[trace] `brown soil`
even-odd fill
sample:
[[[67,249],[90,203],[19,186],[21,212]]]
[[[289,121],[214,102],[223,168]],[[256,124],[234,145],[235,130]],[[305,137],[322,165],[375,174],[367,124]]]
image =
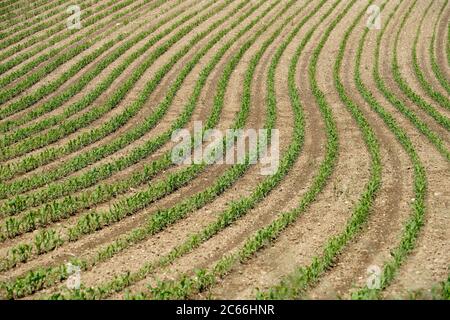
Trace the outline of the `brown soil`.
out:
[[[236,264],[231,271],[208,290],[194,295],[193,299],[253,299],[258,289],[268,289],[300,267],[309,265],[314,257],[320,255],[328,240],[343,231],[364,191],[370,176],[371,158],[357,123],[340,99],[334,83],[333,69],[344,34],[366,3],[356,1],[354,6],[333,29],[319,56],[316,74],[317,83],[332,111],[338,134],[339,152],[333,171],[324,188],[300,216],[269,245],[260,250],[246,262]],[[414,164],[396,136],[359,93],[354,80],[356,53],[366,22],[364,17],[348,39],[340,76],[347,95],[364,114],[379,143],[382,168],[382,184],[376,195],[367,221],[336,258],[332,266],[309,287],[301,298],[318,299],[351,298],[352,293],[366,284],[368,266],[381,266],[390,259],[392,250],[398,246],[406,224],[412,215],[411,204],[414,200]],[[224,256],[238,251],[250,236],[296,206],[311,186],[326,153],[326,133],[324,119],[312,90],[308,75],[312,54],[329,25],[349,3],[343,0],[317,28],[301,55],[296,72],[296,81],[305,118],[305,137],[301,153],[286,176],[266,197],[239,219],[191,251],[174,260],[171,265],[156,269],[141,280],[108,298],[121,299],[127,290],[133,293],[144,290],[158,280],[177,279],[182,274],[192,274],[196,268],[211,268]],[[412,142],[427,175],[426,209],[424,223],[414,248],[399,268],[393,280],[382,293],[383,298],[408,297],[414,290],[422,290],[428,298],[434,286],[448,277],[450,256],[450,163],[416,127],[388,101],[377,87],[372,71],[378,31],[373,30],[368,33],[362,54],[361,76],[364,84],[383,108],[393,117]],[[256,164],[216,199],[157,233],[146,238],[82,273],[83,286],[99,286],[125,272],[135,272],[148,262],[154,262],[214,221],[232,202],[251,194],[265,177],[260,174],[261,164]],[[41,267],[58,266],[74,256],[90,260],[96,252],[138,227],[142,227],[159,209],[169,208],[212,185],[230,165],[211,165],[186,185],[120,221],[30,260],[0,274],[0,284]],[[164,99],[170,87],[184,66],[218,32],[231,24],[256,2],[251,0],[241,11],[199,42],[167,73],[138,114],[115,132],[83,149],[60,158],[31,172],[13,177],[10,181],[18,181],[53,170],[77,156],[113,141],[143,122]],[[221,46],[275,1],[266,2],[208,51],[184,81],[168,111],[157,125],[139,139],[99,161],[56,181],[60,183],[129,154],[132,150],[169,129],[186,105],[201,71]],[[123,18],[133,20],[125,26],[111,23],[95,32],[92,37],[101,35],[103,39],[80,55],[61,66],[22,94],[0,107],[5,108],[12,102],[54,80],[83,57],[121,33],[131,31],[133,36],[181,8],[187,13],[202,7],[207,1],[189,1],[173,6],[178,1],[172,0],[155,10],[148,11],[153,2]],[[284,154],[293,140],[294,117],[288,90],[288,73],[291,59],[305,35],[333,5],[329,0],[305,25],[285,50],[275,72],[276,106],[276,128],[280,130],[280,155]],[[124,110],[137,99],[145,85],[164,64],[196,35],[227,14],[238,4],[237,0],[225,9],[202,23],[165,52],[145,73],[117,107],[88,126],[49,145],[3,163],[15,163],[50,147],[61,147],[80,134],[99,127]],[[432,131],[442,139],[445,148],[450,149],[450,137],[447,130],[405,95],[395,81],[391,64],[395,37],[411,2],[403,1],[389,24],[381,43],[380,74],[388,89]],[[251,106],[245,128],[263,128],[267,117],[267,82],[269,66],[277,50],[293,29],[318,3],[312,0],[303,12],[293,19],[263,54],[256,68],[251,88]],[[246,52],[231,76],[217,128],[223,130],[231,128],[242,103],[244,79],[252,57],[286,18],[307,2],[298,1],[266,30]],[[414,72],[411,55],[417,26],[430,1],[418,1],[405,25],[398,44],[399,69],[408,86],[441,114],[450,118],[450,111],[433,100],[421,86]],[[210,114],[221,76],[228,62],[254,34],[286,6],[287,0],[283,1],[231,46],[209,76],[193,115],[186,128],[192,129],[194,121],[205,121]],[[436,79],[431,66],[429,48],[434,26],[444,0],[434,2],[420,31],[417,51],[419,64],[429,84],[443,95],[448,94]],[[146,58],[184,26],[187,22],[159,41],[133,63],[91,106],[69,118],[73,119],[103,104]],[[21,126],[25,127],[59,114],[106,78],[111,71],[145,43],[149,36],[122,56],[61,107]],[[172,148],[175,143],[169,142],[141,161],[74,195],[92,191],[100,184],[114,183],[128,178]],[[147,188],[149,184],[142,184],[116,197],[48,227],[64,233],[90,210],[108,210],[113,204]],[[446,33],[450,12],[446,7],[438,23],[434,54],[444,75],[450,80],[446,54]],[[121,41],[40,102],[6,119],[18,119],[66,89],[118,47]],[[0,257],[4,257],[12,246],[33,241],[35,230],[0,243]],[[61,281],[24,299],[35,299],[65,289]],[[182,168],[175,165],[158,173],[149,183],[154,184]],[[43,51],[60,48],[63,53],[72,48],[66,46],[76,34]],[[382,24],[398,2],[389,0],[382,14]],[[34,70],[7,86],[12,87],[31,74]],[[48,187],[44,186],[24,193],[30,195]],[[54,60],[48,60],[37,67],[42,68]],[[136,24],[149,21],[135,31]],[[209,10],[224,3],[218,0]],[[6,75],[24,65],[20,65],[7,71]],[[17,217],[27,214],[29,207]]]

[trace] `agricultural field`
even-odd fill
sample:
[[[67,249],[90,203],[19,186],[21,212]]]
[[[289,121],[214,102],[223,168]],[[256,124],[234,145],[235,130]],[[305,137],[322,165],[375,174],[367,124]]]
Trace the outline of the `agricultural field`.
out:
[[[0,0],[0,299],[450,299],[450,2],[446,0]],[[251,133],[258,133],[252,145]]]

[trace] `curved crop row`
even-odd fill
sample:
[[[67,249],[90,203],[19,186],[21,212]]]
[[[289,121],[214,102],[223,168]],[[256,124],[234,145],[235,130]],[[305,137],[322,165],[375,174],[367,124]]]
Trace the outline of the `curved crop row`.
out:
[[[69,193],[73,191],[88,187],[122,169],[135,163],[154,150],[154,141],[150,139],[144,146],[135,148],[131,153],[124,156],[115,161],[103,165],[99,168],[94,168],[80,176],[73,177],[60,184],[56,183],[50,184],[43,190],[34,194],[22,195],[17,195],[15,199],[8,201],[2,208],[2,212],[7,215],[17,213],[30,206],[35,206]],[[68,148],[77,147],[87,140],[92,143],[92,136],[113,132],[138,112],[144,105],[151,94],[167,72],[199,41],[223,22],[222,18],[206,31],[198,34],[184,47],[171,57],[170,61],[158,70],[152,79],[148,82],[137,100],[125,109],[124,113],[120,114],[102,126],[100,130],[93,130],[68,143]],[[111,149],[116,150],[121,148],[143,135],[149,130],[155,126],[165,113],[170,105],[170,101],[168,97],[162,102],[145,121],[115,140],[101,148],[95,149],[86,155],[81,155],[72,160],[69,166],[60,167],[64,170],[72,170],[77,166],[83,165],[91,159],[100,157],[105,153],[110,153]],[[225,4],[208,12],[189,25],[185,27],[160,47],[141,64],[139,69],[135,70],[134,74],[110,100],[104,107],[114,106],[124,97],[126,93],[143,74],[146,69],[161,55],[170,47],[190,31],[192,27],[201,24],[206,17],[211,17],[225,6],[229,5],[233,0],[228,0]],[[33,180],[27,180],[33,183],[40,181],[49,182],[52,176],[51,174],[36,175]],[[20,184],[15,184],[19,189],[25,185],[23,179]],[[173,85],[179,87],[181,79]],[[6,193],[9,187],[1,189]],[[175,91],[169,92],[174,95]],[[77,146],[73,141],[78,142]],[[242,7],[245,3],[238,7]]]
[[[156,199],[157,195],[162,196],[181,186],[181,184],[176,185],[172,183],[184,179],[191,179],[205,166],[193,165],[178,173],[174,174],[164,182],[156,186],[151,186],[145,191],[133,195],[121,201],[106,213],[90,213],[80,218],[73,229],[69,232],[71,241],[84,234],[89,233],[111,222],[111,217],[118,217],[122,218],[129,214],[141,209]],[[159,160],[155,161],[149,166],[145,168],[143,175],[148,179],[163,168],[171,165],[169,152]],[[186,75],[206,52],[211,48],[213,44],[220,40],[231,28],[224,30],[218,35],[211,40],[207,47],[200,51],[194,59],[185,68],[186,71],[180,75],[180,79]],[[218,121],[218,116],[221,106],[217,103],[216,111],[211,115],[209,123],[212,125]],[[234,23],[233,28],[258,7],[253,7],[247,14],[240,18],[238,22]],[[195,93],[194,100],[191,102],[189,107],[193,108],[197,100],[201,87]],[[89,224],[93,217],[100,217],[95,219],[98,224],[93,229]],[[199,80],[199,84],[204,85],[207,74]],[[241,34],[253,26],[258,20],[254,20]],[[56,215],[61,215],[61,208],[56,208],[59,209],[52,212]],[[129,190],[130,186],[127,185],[122,191]],[[172,90],[172,97],[176,89],[175,85]],[[220,55],[212,62],[217,63]],[[273,6],[265,11],[266,15]],[[176,82],[179,86],[182,80]],[[105,184],[104,189],[109,188]],[[221,52],[222,56],[226,49]],[[61,216],[55,218],[60,220]],[[73,209],[73,205],[68,208]],[[185,113],[186,117],[190,114]],[[139,177],[135,174],[134,178]],[[191,113],[192,109],[188,111]]]
[[[225,187],[234,181],[239,177],[239,172],[243,172],[247,166],[239,165],[227,171],[217,182],[214,186],[195,196],[175,207],[176,209],[161,210],[151,218],[145,227],[132,230],[127,237],[119,239],[105,249],[98,252],[95,259],[89,264],[87,262],[81,264],[87,267],[108,258],[128,246],[158,231],[172,221],[172,223],[183,217],[182,209],[186,210],[193,206],[199,206],[213,200],[216,193],[223,192]],[[290,0],[290,3],[273,19],[261,29],[251,38],[227,64],[223,72],[214,100],[213,110],[207,121],[206,128],[215,126],[218,120],[224,101],[224,97],[229,80],[233,71],[245,52],[251,45],[269,26],[272,23],[295,2]],[[44,269],[33,271],[11,283],[7,283],[2,285],[10,295],[17,295],[24,292],[32,292],[41,288],[46,283],[43,281],[32,281],[31,275],[38,273],[45,279],[48,277],[47,281],[58,281],[66,276],[65,266],[60,266],[55,268]],[[219,55],[216,55],[202,74],[204,78],[199,80],[198,84],[202,86],[206,83],[206,78],[220,58],[236,39],[240,37],[258,21],[269,12],[280,1],[277,1],[261,15],[250,23],[240,34],[221,49]],[[235,123],[236,125],[243,126],[249,109],[241,109]],[[199,87],[194,93],[190,102],[196,104],[201,87]],[[184,214],[189,213],[188,209]],[[55,278],[55,274],[60,275]]]
[[[0,60],[5,60],[9,57],[11,58],[0,65],[0,75],[2,75],[9,70],[30,58],[34,57],[42,51],[78,33],[77,30],[54,35],[46,42],[31,49],[25,50],[25,44],[21,44],[1,54],[0,55]],[[130,11],[119,12],[129,4],[128,2],[122,4],[116,5],[105,11],[88,19],[83,20],[83,30],[87,29],[87,27],[92,26],[90,33],[103,28],[112,22],[127,14]],[[61,51],[61,47],[50,52],[50,53],[39,56],[39,58],[32,63],[33,67],[37,67],[36,66],[52,57]],[[67,46],[71,46],[85,39],[88,34],[83,34],[73,39]],[[105,22],[99,22],[103,19],[115,13],[116,13],[113,18]],[[142,4],[137,4],[131,10],[141,7]]]
[[[254,253],[271,241],[275,240],[278,234],[289,220],[294,219],[300,214],[322,189],[333,169],[337,155],[338,145],[336,126],[332,117],[331,109],[321,97],[320,89],[312,83],[313,91],[325,120],[327,135],[327,145],[325,159],[322,163],[312,187],[308,190],[307,195],[301,202],[300,206],[290,212],[283,214],[267,227],[259,230],[253,235],[247,239],[239,251],[234,254],[227,255],[218,261],[211,270],[200,269],[195,272],[195,276],[191,277],[183,275],[180,280],[159,282],[155,287],[151,287],[149,293],[143,292],[127,294],[127,298],[140,299],[144,298],[161,299],[182,299],[187,298],[196,293],[203,291],[215,283],[217,278],[224,277],[237,264],[245,261],[252,257]],[[242,211],[252,208],[252,198],[265,197],[268,187],[275,183],[284,176],[285,172],[295,161],[299,141],[295,141],[290,147],[289,151],[280,163],[280,167],[276,174],[263,182],[249,198],[243,198],[235,204],[227,211],[220,215],[217,221],[208,226],[204,231],[194,235],[181,246],[176,248],[161,260],[169,259],[179,251],[193,243],[198,246],[200,239],[208,238],[221,230],[223,225],[227,226],[242,215]],[[297,50],[290,66],[290,78],[289,82],[291,102],[296,114],[296,130],[300,129],[301,106],[297,90],[294,83],[294,73],[299,57],[318,25],[324,21],[332,12],[340,0],[337,0],[321,19],[305,36]],[[315,72],[314,67],[310,64],[310,82]],[[338,18],[342,18],[342,12]],[[346,10],[350,9],[350,5]]]
[[[432,1],[426,9],[421,19],[418,27],[416,33],[413,46],[412,57],[414,71],[419,82],[428,95],[442,107],[450,110],[450,101],[447,97],[443,95],[438,91],[434,90],[433,86],[426,80],[425,76],[420,67],[418,62],[417,53],[417,46],[421,29],[426,16],[430,9],[433,4]],[[442,10],[447,4],[449,0],[446,0],[441,10],[441,14],[443,12]],[[434,53],[432,50],[430,53],[433,62],[434,57]],[[431,42],[433,44],[433,38]]]
[[[352,294],[353,299],[371,299],[378,298],[382,292],[391,282],[394,278],[398,269],[402,264],[415,245],[418,234],[423,224],[426,208],[425,201],[427,190],[427,181],[425,169],[411,142],[408,137],[398,126],[391,116],[387,113],[380,106],[375,104],[375,106],[387,124],[396,135],[402,145],[407,152],[414,166],[414,189],[415,199],[412,205],[412,215],[406,224],[402,233],[399,245],[394,248],[391,252],[392,258],[386,262],[383,268],[380,280],[381,284],[379,289],[373,289],[365,287]],[[401,3],[401,1],[389,16],[383,28],[377,38],[377,44],[375,55],[378,62],[381,40],[388,25]],[[362,49],[367,32],[366,31],[361,39],[360,45],[358,49],[359,53]],[[359,74],[359,66],[360,60],[358,60],[357,67],[357,71]],[[403,19],[407,20],[407,14]]]
[[[59,77],[53,81],[45,84],[27,95],[23,95],[17,100],[8,105],[7,107],[0,110],[0,120],[2,120],[9,116],[21,111],[38,102],[46,96],[52,93],[70,79],[81,70],[114,45],[118,41],[122,40],[123,36],[119,35],[117,38],[109,41],[93,52],[82,59]],[[42,78],[50,73],[57,66],[76,56],[90,46],[93,42],[88,43],[78,46],[72,50],[60,56],[52,62],[12,87],[0,90],[0,103],[3,104],[7,102],[12,98],[17,96],[30,87],[42,80]]]
[[[450,103],[447,69],[450,61],[450,26],[447,22],[449,0],[439,2],[355,0],[203,0],[81,0],[83,29],[65,30],[66,0],[0,1],[0,177],[0,299],[141,299],[241,298],[254,294],[256,299],[301,299],[307,296],[318,298],[380,299],[394,297],[448,299],[448,274],[444,239],[447,229],[446,210],[449,159]],[[268,176],[258,176],[258,169],[264,169],[265,159],[260,158],[267,149],[276,157],[276,171]],[[82,282],[77,290],[69,288],[74,265],[79,267]],[[173,158],[178,147],[179,155],[194,156],[194,162],[177,165]],[[180,129],[195,136],[176,144],[174,136]],[[222,138],[209,131],[225,127],[236,131]],[[269,132],[278,126],[286,136],[280,141]],[[260,128],[255,140],[241,129]],[[301,253],[294,264],[288,265],[296,250]],[[230,156],[238,154],[238,164],[229,164]],[[227,161],[214,163],[225,152]],[[375,274],[376,287],[368,284]],[[410,280],[420,275],[416,285]],[[203,122],[200,133],[197,119]]]
[[[52,46],[61,40],[67,39],[63,37],[56,37],[60,40],[54,39],[46,45],[35,48],[37,49],[27,51],[4,63],[0,64],[0,74],[3,74],[14,67],[30,58],[33,58],[33,60],[0,78],[0,82],[2,85],[6,85],[23,76],[41,64],[57,56],[63,52],[62,48],[54,48],[47,53],[39,55],[41,51]],[[152,0],[144,0],[142,3],[135,6],[119,12],[108,20],[100,22],[97,21],[87,33],[76,37],[67,44],[66,48],[76,46],[88,37],[93,35],[98,31],[104,29],[109,24],[114,21],[121,21],[125,23],[128,19],[122,20],[129,14],[140,8]],[[111,34],[119,28],[116,22],[116,25],[107,29],[105,36]],[[158,7],[158,2],[149,7],[151,11],[154,8]],[[103,39],[99,35],[96,39]]]
[[[391,64],[392,68],[393,77],[396,82],[401,90],[414,104],[418,106],[427,113],[437,122],[443,127],[449,131],[450,131],[450,119],[444,115],[438,112],[433,106],[428,103],[417,93],[411,88],[403,77],[400,71],[400,68],[398,64],[398,47],[401,31],[403,29],[407,19],[402,19],[402,22],[396,35],[394,41],[393,56]],[[405,16],[408,17],[412,11],[417,2],[417,0],[409,7],[409,9]],[[450,104],[445,107],[450,109]]]
[[[295,121],[294,138],[276,173],[271,177],[266,179],[256,187],[254,192],[247,198],[231,203],[225,211],[220,214],[219,219],[200,232],[191,236],[181,245],[173,249],[155,263],[146,263],[137,271],[133,273],[126,272],[117,276],[112,280],[94,288],[88,288],[71,292],[59,292],[52,295],[50,299],[99,299],[106,298],[115,292],[119,292],[134,283],[145,278],[158,267],[166,266],[181,256],[189,252],[228,226],[235,220],[244,215],[252,208],[266,197],[278,184],[288,172],[299,155],[303,144],[304,130],[303,117],[301,110],[297,107]],[[284,50],[305,23],[324,5],[324,0],[305,17],[278,49],[271,63],[270,70],[268,77],[267,110],[268,115],[265,125],[265,129],[272,129],[276,120],[276,103],[274,83],[274,72]],[[248,109],[251,101],[251,82],[254,76],[255,69],[262,56],[269,46],[293,18],[303,11],[310,2],[308,2],[287,19],[283,23],[261,47],[256,54],[252,56],[250,63],[246,71],[243,85],[244,91],[242,95],[241,110]],[[186,211],[184,202],[164,211],[167,218],[174,214],[179,215],[184,215]],[[249,160],[253,149],[247,156],[245,165],[235,165],[226,172],[239,170],[243,173],[249,165]],[[160,223],[156,217],[148,222],[152,230],[159,230]],[[209,192],[208,188],[203,192]],[[196,210],[198,207],[190,208]],[[102,254],[109,252],[105,250]]]
[[[373,76],[377,87],[388,101],[411,122],[436,148],[442,155],[446,159],[450,161],[450,151],[446,148],[444,143],[442,139],[435,132],[430,129],[426,123],[422,120],[410,109],[390,90],[385,82],[382,78],[380,72],[380,47],[381,37],[377,37],[377,46],[378,50],[376,50],[375,55],[375,62],[373,70]],[[391,13],[389,17],[390,19],[394,13]]]
[[[7,33],[9,27],[10,28],[16,26],[21,23],[24,23],[24,25],[28,25],[29,19],[38,17],[42,14],[56,6],[63,4],[66,0],[59,0],[55,1],[49,0],[37,0],[33,5],[33,7],[27,6],[27,10],[23,10],[24,6],[21,6],[19,12],[9,12],[8,15],[2,23],[0,27],[5,28]]]
[[[44,97],[52,93],[75,75],[99,56],[114,45],[128,37],[132,33],[130,32],[124,35],[120,35],[115,39],[104,44],[101,48],[96,50],[82,59],[59,77],[51,82],[44,85],[35,90],[29,95],[21,96],[19,100],[12,103],[6,108],[2,109],[0,113],[0,121],[6,117],[18,112],[38,102]],[[57,68],[67,62],[94,45],[100,38],[98,37],[78,45],[59,56],[46,65],[24,79],[15,83],[13,86],[0,90],[0,104],[6,103],[37,83]],[[6,77],[2,79],[2,85],[7,84],[19,74],[23,73],[23,69],[18,71],[11,73]],[[7,126],[12,126],[9,122]],[[160,0],[159,4],[163,4]]]
[[[0,40],[13,35],[17,32],[24,29],[34,25],[59,13],[65,12],[58,7],[65,2],[64,0],[52,1],[48,0],[44,0],[43,3],[44,4],[51,2],[48,6],[44,6],[34,11],[30,12],[26,10],[28,17],[14,20],[17,22],[21,22],[21,24],[13,23],[12,19],[8,21],[8,26],[1,26],[2,30],[0,33]],[[53,9],[53,11],[47,12],[46,11]],[[40,14],[45,12],[44,14]]]
[[[22,2],[24,1],[8,0],[10,1],[5,2],[4,6],[0,10],[0,16],[6,21],[4,22],[9,22],[12,18],[16,17],[21,14],[14,14],[16,10],[23,8],[26,5]],[[50,0],[41,0],[42,1],[35,4],[38,6],[42,6],[40,5],[44,4]],[[30,6],[29,2],[27,6]]]
[[[428,49],[430,57],[432,70],[436,77],[439,82],[450,96],[450,83],[445,76],[445,74],[437,62],[435,52],[436,38],[437,28],[440,20],[448,4],[446,0],[440,10],[439,15],[436,20],[433,30],[431,41]],[[450,66],[450,28],[449,26],[447,41],[446,51],[447,53],[448,63]]]
[[[48,29],[53,26],[62,22],[66,22],[60,17],[58,17],[53,19],[49,19],[39,24],[34,24],[32,28],[23,30],[17,34],[2,41],[0,41],[0,50],[13,45],[28,37],[29,37],[43,30]],[[84,8],[88,8],[98,3],[101,0],[91,0],[88,2],[90,0],[81,0],[80,5]],[[101,5],[98,9],[102,9]],[[91,12],[88,9],[87,12]],[[85,4],[84,1],[88,3]],[[50,32],[49,30],[45,32]]]
[[[3,16],[3,18],[6,22],[10,22],[13,18],[16,18],[24,14],[23,13],[23,12],[14,14],[16,13],[13,11],[18,11],[23,8],[25,4],[22,3],[22,1],[11,0],[11,1],[4,5],[6,6],[0,10],[0,16]],[[35,1],[34,6],[36,9],[37,13],[40,13],[42,9],[44,12],[46,7],[42,7],[44,5],[50,1],[51,0],[41,0],[36,2]],[[24,1],[24,2],[28,2],[27,4],[30,8],[30,4],[28,1]]]
[[[57,24],[53,29],[45,31],[45,34],[35,36],[33,32],[29,32],[27,36],[31,37],[24,39],[27,40],[12,46],[6,46],[0,47],[2,49],[8,49],[3,51],[0,55],[0,59],[4,60],[11,57],[37,43],[45,40],[58,33],[63,33],[63,31],[67,31],[66,35],[72,33],[72,31],[68,30],[65,23]],[[104,10],[104,12],[99,14],[99,17],[103,15],[108,15],[109,13],[108,7],[123,0],[110,0],[107,5],[100,5]],[[86,17],[91,17],[86,20],[92,23],[98,20],[97,16],[96,14],[93,18],[94,12],[91,8],[90,10],[86,10]],[[91,5],[93,6],[101,0],[92,0],[97,1]]]
[[[371,161],[370,178],[344,230],[340,234],[329,239],[325,245],[321,255],[313,257],[311,264],[306,267],[300,267],[280,281],[280,283],[263,292],[258,292],[257,299],[296,299],[309,287],[314,283],[318,281],[321,275],[332,266],[337,256],[356,235],[367,220],[372,204],[381,185],[381,178],[382,166],[380,154],[379,143],[373,130],[359,107],[347,94],[344,86],[340,78],[340,74],[345,51],[349,37],[362,18],[371,3],[369,3],[359,14],[349,28],[345,32],[343,39],[340,43],[338,56],[334,64],[333,75],[335,86],[341,100],[355,119],[362,133],[362,135],[371,157]],[[285,227],[293,221],[293,218],[284,218],[287,220],[283,226]],[[281,229],[274,226],[270,233],[275,233]],[[269,233],[269,229],[265,232]]]
[[[60,201],[56,202],[34,211],[29,212],[24,216],[18,219],[13,218],[6,220],[2,231],[9,236],[14,236],[21,232],[27,232],[39,226],[44,226],[76,212],[81,209],[90,207],[127,191],[132,187],[136,187],[149,180],[157,172],[170,166],[170,153],[166,153],[158,160],[147,167],[153,169],[148,171],[137,172],[128,178],[112,184],[108,183],[103,185],[99,185],[93,192],[89,191],[75,197],[70,196]],[[201,89],[208,74],[204,73],[199,80],[200,87],[195,90],[195,94],[180,116],[173,124],[169,130],[151,140],[147,141],[146,145],[150,146],[148,150],[154,150],[167,141],[175,130],[179,129],[186,124],[192,114],[198,98]],[[179,87],[182,80],[187,74],[188,71],[183,71],[180,75],[161,106],[168,107],[173,99],[177,87]],[[186,70],[194,66],[198,59],[210,49],[215,43],[217,39],[225,35],[225,30],[210,42],[185,69]],[[254,11],[258,7],[254,7],[237,21],[233,23],[233,27],[239,23]],[[11,225],[17,225],[14,233],[6,227],[11,221],[16,221]],[[257,22],[256,20],[240,32],[239,36],[253,26]],[[220,57],[218,54],[213,63],[217,63]],[[219,53],[224,54],[225,50],[223,48]],[[140,159],[135,159],[131,161],[135,163]],[[141,157],[142,151],[136,154]],[[230,46],[232,42],[230,42],[226,48]],[[212,72],[209,68],[207,72]],[[235,9],[239,10],[241,6]],[[155,171],[157,167],[159,171]]]
[[[22,154],[44,146],[45,136],[58,136],[53,132],[38,136],[34,135],[32,139],[10,148],[5,148],[13,143],[26,138],[33,134],[45,129],[50,126],[57,124],[63,125],[62,121],[74,114],[86,108],[106,90],[107,90],[115,79],[135,60],[146,51],[142,48],[129,57],[118,67],[114,68],[109,77],[98,85],[80,100],[66,108],[62,114],[48,117],[32,125],[20,128],[8,134],[5,134],[0,141],[4,157],[10,158],[18,155],[14,153],[14,148],[20,150]],[[184,7],[168,17],[162,20],[154,26],[140,33],[128,41],[121,45],[103,59],[97,63],[93,69],[84,73],[76,82],[65,90],[17,120],[10,120],[0,124],[0,130],[7,130],[14,126],[21,125],[42,115],[58,108],[75,95],[82,91],[89,83],[112,63],[125,53],[133,46],[155,32],[159,28],[176,17],[183,11]],[[42,89],[50,93],[66,81],[70,79],[79,70],[91,62],[102,53],[117,43],[117,40],[122,40],[128,37],[131,33],[125,35],[121,35],[115,40],[109,42],[96,52],[83,59],[54,82],[40,89],[37,95],[26,96],[22,98],[17,102],[10,105],[11,108],[17,109],[21,109],[33,104],[46,93],[40,93]],[[145,44],[145,48],[148,49],[163,37],[168,34],[185,21],[184,19],[179,23],[175,24],[171,27],[160,33]],[[48,143],[55,142],[55,138]],[[77,120],[72,120],[72,124]],[[163,3],[161,0],[158,4]]]
[[[131,110],[126,110],[99,128],[90,131],[80,136],[69,141],[68,143],[61,147],[48,148],[39,154],[24,158],[19,163],[15,163],[4,165],[0,168],[1,176],[5,179],[11,178],[14,174],[28,172],[40,166],[51,162],[64,155],[67,155],[103,138],[125,124],[128,119],[142,107],[143,101],[141,102]],[[151,64],[149,61],[139,67],[131,76],[105,104],[97,108],[92,110],[81,117],[63,124],[59,131],[51,131],[43,137],[51,141],[58,138],[63,130],[66,134],[70,133],[73,127],[80,128],[87,122],[97,118],[116,107],[130,89],[143,73]],[[198,11],[182,18],[148,41],[143,48],[131,56],[121,65],[113,70],[108,78],[81,100],[74,104],[72,107],[76,109],[85,107],[94,100],[107,85],[120,75],[126,66],[147,50],[155,43],[164,36],[194,16]],[[128,143],[132,140],[123,141],[123,136],[121,141],[115,141],[107,148],[95,150],[88,155],[84,154],[74,159],[56,174],[52,173],[51,177],[35,177],[20,182],[24,191],[31,186],[36,186],[51,182],[54,179],[60,177],[59,173],[64,172],[68,173],[73,172],[92,162],[88,162],[88,159],[92,159],[97,160],[110,153],[101,153],[106,151],[111,152],[118,149],[111,149],[111,145],[119,148],[124,142]],[[189,32],[193,25],[200,23],[199,19],[193,24],[187,25],[175,35],[168,40],[162,47],[157,48],[155,52],[146,60],[154,61],[186,34]],[[202,9],[204,9],[213,4],[212,1]],[[143,132],[142,125],[137,131]]]
[[[8,50],[4,51],[0,56],[0,59],[4,60],[15,55],[37,43],[41,42],[49,38],[51,42],[55,41],[55,34],[57,37],[59,33],[62,33],[58,36],[66,37],[72,34],[77,31],[69,30],[67,28],[66,23],[56,25],[54,29],[48,30],[44,35],[34,35],[30,33],[31,37],[25,41],[13,46],[8,47]],[[85,14],[84,25],[85,27],[90,25],[118,10],[128,6],[133,2],[130,0],[111,0],[106,4],[99,5],[104,10],[94,15],[94,10],[85,10]],[[93,0],[98,2],[101,0]],[[87,19],[85,18],[90,17]]]

